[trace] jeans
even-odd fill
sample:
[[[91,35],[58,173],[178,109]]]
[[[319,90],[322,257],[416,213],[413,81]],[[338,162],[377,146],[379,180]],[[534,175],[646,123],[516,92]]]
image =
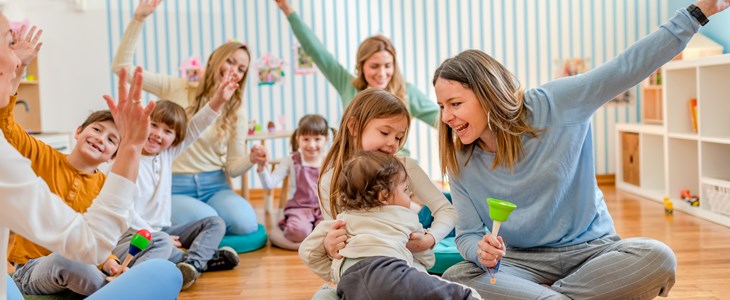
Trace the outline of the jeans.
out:
[[[227,183],[227,177],[221,169],[217,171],[205,172],[194,174],[173,174],[172,185],[172,226],[190,223],[211,216],[220,216],[226,224],[226,234],[233,235],[245,235],[258,231],[258,224],[255,212],[250,203],[230,189]]]
[[[182,285],[182,277],[180,272],[175,265],[168,261],[159,259],[153,259],[144,262],[122,274],[117,278],[89,296],[87,299],[152,299],[176,299]],[[8,300],[23,300],[22,296],[16,284],[7,276],[7,294]]]

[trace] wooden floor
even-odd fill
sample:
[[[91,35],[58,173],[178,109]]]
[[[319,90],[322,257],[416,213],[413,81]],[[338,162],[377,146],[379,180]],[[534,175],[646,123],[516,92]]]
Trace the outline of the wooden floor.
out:
[[[616,224],[616,230],[623,238],[644,236],[659,240],[670,246],[674,251],[678,260],[676,282],[667,299],[730,299],[730,229],[680,212],[666,217],[659,203],[639,198],[630,194],[616,191],[613,186],[602,187],[605,194],[607,204]],[[260,250],[240,255],[242,265],[231,271],[204,273],[194,286],[180,294],[181,299],[309,299],[315,290],[321,286],[324,282],[302,265],[296,253],[268,246]],[[263,202],[253,201],[259,217],[263,218]]]

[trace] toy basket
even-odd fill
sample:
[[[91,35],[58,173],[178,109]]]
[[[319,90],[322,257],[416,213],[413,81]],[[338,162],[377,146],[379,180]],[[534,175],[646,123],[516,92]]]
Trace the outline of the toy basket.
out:
[[[703,183],[703,200],[707,200],[706,204],[709,204],[709,209],[714,212],[730,216],[730,186],[726,185],[721,185],[710,183]]]

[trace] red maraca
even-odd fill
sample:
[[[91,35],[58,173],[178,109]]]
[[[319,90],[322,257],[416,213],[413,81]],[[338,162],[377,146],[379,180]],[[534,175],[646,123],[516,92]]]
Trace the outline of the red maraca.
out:
[[[151,241],[151,233],[145,229],[141,229],[136,232],[133,236],[130,241],[130,245],[128,253],[123,262],[120,270],[116,275],[106,278],[107,281],[111,281],[121,274],[121,273],[128,265],[134,257],[140,252],[146,249],[149,245]]]

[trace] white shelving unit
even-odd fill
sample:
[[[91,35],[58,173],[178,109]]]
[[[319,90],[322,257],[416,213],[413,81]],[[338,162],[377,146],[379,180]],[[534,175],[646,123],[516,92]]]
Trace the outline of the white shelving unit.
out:
[[[670,62],[662,68],[663,88],[663,125],[637,124],[617,124],[617,153],[627,159],[618,159],[616,179],[617,188],[660,202],[666,197],[672,198],[675,209],[730,227],[730,89],[727,80],[730,76],[730,54],[691,60]],[[680,199],[680,192],[686,189],[700,197],[700,207],[693,207]],[[697,99],[697,132],[693,128],[690,107],[690,99]],[[638,135],[638,151],[632,150],[633,145],[623,145],[622,143],[634,143]]]

